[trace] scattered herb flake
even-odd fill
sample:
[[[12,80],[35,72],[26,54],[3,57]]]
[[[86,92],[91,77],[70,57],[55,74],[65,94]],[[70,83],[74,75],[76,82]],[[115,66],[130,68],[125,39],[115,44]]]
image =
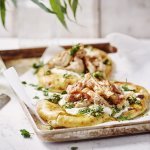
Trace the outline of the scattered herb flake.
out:
[[[58,104],[58,102],[59,102],[61,98],[59,94],[54,94],[48,99],[47,100],[53,103]]]
[[[63,108],[68,109],[74,108],[75,107],[74,103],[68,102],[64,105],[63,104]]]
[[[43,94],[44,96],[48,96],[49,95],[48,92],[49,94],[49,89],[47,88],[42,88]]]
[[[80,48],[80,44],[76,44],[78,45],[75,45],[71,48],[70,53],[71,56],[74,56],[79,49]]]
[[[31,137],[30,132],[29,132],[25,129],[21,129],[20,131],[21,135],[25,138],[30,138]]]
[[[101,116],[101,115],[103,112],[103,107],[99,106],[96,107],[91,109],[92,108],[87,108],[81,109],[79,110],[79,114],[88,114],[95,117]]]
[[[117,118],[120,122],[121,121],[129,120],[129,117],[127,116],[120,116]]]
[[[67,91],[62,91],[61,95],[62,93],[62,95],[67,94]]]
[[[51,70],[47,70],[45,73],[45,75],[50,75],[51,74]]]
[[[78,150],[78,147],[71,147],[71,150]]]
[[[115,114],[120,112],[121,110],[121,109],[116,107],[112,107],[112,114],[110,115],[114,116]]]
[[[51,126],[49,126],[49,130],[53,130],[53,127]]]
[[[22,84],[26,85],[28,83],[26,81],[22,81]]]
[[[38,91],[42,91],[43,87],[40,86],[38,87],[37,88]]]
[[[39,97],[38,96],[34,96],[33,99],[39,99]]]
[[[71,75],[66,73],[62,76],[65,78],[70,78],[71,76]]]
[[[109,59],[105,59],[103,63],[103,64],[107,65],[111,65],[111,63]]]
[[[129,101],[129,104],[135,104],[136,100],[137,101],[136,97],[132,96],[130,96],[126,99]]]
[[[128,84],[126,84],[122,86],[122,89],[125,91],[131,91],[135,92],[135,89],[129,89],[127,85]]]
[[[34,63],[32,66],[35,70],[34,74],[38,73],[39,69],[44,66],[43,62],[38,62],[40,63]]]
[[[30,83],[29,85],[33,87],[37,87],[39,85],[37,85]]]
[[[104,73],[101,71],[96,71],[98,72],[94,72],[93,75],[95,78],[100,79],[98,80],[104,79]]]

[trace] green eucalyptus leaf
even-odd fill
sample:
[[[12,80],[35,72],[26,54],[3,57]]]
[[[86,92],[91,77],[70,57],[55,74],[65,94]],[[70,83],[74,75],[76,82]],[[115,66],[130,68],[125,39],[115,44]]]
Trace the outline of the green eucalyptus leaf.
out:
[[[17,7],[17,0],[12,0],[13,4]]]
[[[78,4],[78,0],[73,0],[72,5],[72,9],[75,19],[76,17],[76,13]]]
[[[51,10],[38,0],[30,0],[33,2],[45,11],[49,13],[54,13],[52,14],[56,13]]]
[[[68,2],[73,13],[74,17],[75,18],[76,18],[76,14],[78,5],[78,0],[68,0]]]
[[[61,4],[60,0],[49,0],[50,4],[52,9],[55,13],[60,22],[62,23],[65,28],[67,28],[67,26],[65,18],[64,6]],[[62,10],[63,7],[63,12]]]
[[[0,0],[0,15],[3,26],[5,27],[5,24],[6,12],[5,0]]]

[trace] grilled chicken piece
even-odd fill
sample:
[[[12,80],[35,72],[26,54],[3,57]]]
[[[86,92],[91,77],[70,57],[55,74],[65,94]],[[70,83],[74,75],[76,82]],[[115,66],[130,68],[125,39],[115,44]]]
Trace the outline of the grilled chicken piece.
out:
[[[106,53],[98,49],[88,46],[89,47],[84,47],[84,45],[80,44],[73,46],[72,48],[61,52],[49,61],[48,64],[49,68],[57,67],[72,71],[79,73],[83,73],[88,72],[93,73],[97,71],[102,71],[104,74],[104,78],[106,78],[110,75],[112,68],[112,61],[108,57]],[[109,65],[108,63],[109,61]]]
[[[108,106],[115,105],[119,105],[120,107],[124,104],[123,99],[124,101],[124,96],[121,90],[116,87],[113,83],[107,80],[98,81],[97,79],[93,78],[90,74],[86,74],[84,80],[82,81],[80,81],[73,85],[68,87],[67,90],[68,95],[69,93],[68,100],[69,101],[73,102],[82,101],[80,100],[84,101],[85,100],[91,103],[96,104]]]
[[[64,67],[68,66],[72,58],[69,53],[69,51],[63,51],[57,55],[51,60],[50,60],[48,64],[50,65],[48,66],[57,66]]]
[[[85,69],[84,67],[84,63],[83,63],[82,59],[81,59],[77,57],[75,57],[73,61],[70,62],[70,65],[65,68],[65,69],[73,71],[80,73],[83,73]]]

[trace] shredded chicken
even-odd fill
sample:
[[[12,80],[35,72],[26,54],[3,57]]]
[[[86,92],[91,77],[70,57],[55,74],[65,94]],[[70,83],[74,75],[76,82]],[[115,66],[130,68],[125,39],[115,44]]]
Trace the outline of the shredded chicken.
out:
[[[74,102],[81,101],[85,103],[84,99],[85,100],[88,101],[88,105],[91,104],[96,104],[108,106],[113,105],[117,105],[121,107],[124,103],[124,95],[122,91],[118,88],[111,82],[107,80],[98,81],[97,79],[93,78],[90,74],[86,74],[84,80],[80,81],[73,85],[68,87],[67,90],[68,95],[69,93],[68,100],[69,101]],[[79,107],[78,104],[77,107]]]
[[[72,56],[70,53],[72,50],[73,49],[66,50],[60,53],[51,60],[49,61],[48,65],[51,67],[55,67],[55,66],[59,67],[63,67],[65,69],[73,71],[80,73],[87,72],[93,73],[97,71],[101,71],[105,72],[106,66],[107,65],[103,64],[104,58],[105,56],[106,58],[106,53],[104,57],[103,55],[104,52],[103,52],[97,49],[93,49],[92,47],[84,47],[84,45],[80,44],[79,47],[76,52],[74,52]]]

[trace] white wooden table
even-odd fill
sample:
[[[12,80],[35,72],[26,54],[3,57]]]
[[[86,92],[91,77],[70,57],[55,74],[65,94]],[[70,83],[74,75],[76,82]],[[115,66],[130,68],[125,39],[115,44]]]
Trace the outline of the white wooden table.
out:
[[[11,98],[11,101],[3,108],[0,111],[0,150],[70,150],[72,146],[73,147],[78,147],[79,150],[131,150],[150,150],[150,134],[145,134],[129,136],[126,136],[111,138],[92,140],[70,142],[60,143],[45,143],[41,141],[38,138],[34,132],[20,105],[19,104],[16,97],[12,91],[9,87],[7,82],[0,74],[0,92],[8,93]],[[32,138],[27,139],[23,138],[20,134],[20,129],[26,129],[32,133]]]

